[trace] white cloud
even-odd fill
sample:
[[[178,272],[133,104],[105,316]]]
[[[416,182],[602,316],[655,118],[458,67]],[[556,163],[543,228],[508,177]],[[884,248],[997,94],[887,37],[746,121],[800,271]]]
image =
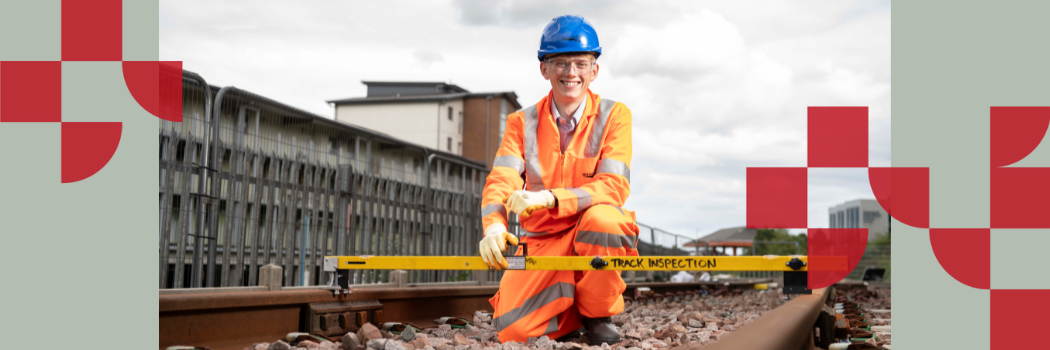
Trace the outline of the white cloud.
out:
[[[698,74],[711,71],[742,53],[744,46],[744,39],[737,28],[722,16],[709,10],[702,10],[695,14],[690,14],[658,28],[637,24],[624,26],[622,37],[614,39],[612,45],[605,44],[602,50],[613,54],[609,60],[619,73],[628,76],[652,74],[681,80],[692,79]]]
[[[554,17],[564,14],[581,14],[597,28],[603,48],[600,77],[591,85],[594,92],[627,104],[634,117],[634,158],[632,164],[632,194],[626,206],[639,212],[638,221],[690,236],[745,224],[745,167],[768,166],[806,166],[806,106],[869,106],[870,164],[889,166],[890,56],[890,15],[887,1],[827,2],[736,1],[706,2],[453,0],[449,2],[311,3],[265,1],[246,4],[197,0],[161,1],[161,60],[184,60],[184,68],[199,73],[214,85],[233,85],[327,117],[333,113],[323,100],[365,95],[361,80],[449,80],[472,91],[516,91],[523,106],[533,103],[547,94],[550,84],[539,76],[536,52],[541,30]],[[865,178],[848,169],[829,169],[811,173],[809,216],[812,227],[826,227],[827,207],[871,194]]]
[[[420,64],[425,68],[429,68],[433,64],[445,61],[444,60],[444,56],[439,53],[435,51],[429,50],[420,50],[413,53],[413,56],[417,61]]]

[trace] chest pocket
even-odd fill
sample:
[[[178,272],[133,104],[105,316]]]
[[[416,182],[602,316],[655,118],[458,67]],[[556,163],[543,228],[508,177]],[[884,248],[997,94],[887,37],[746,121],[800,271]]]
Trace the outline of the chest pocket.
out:
[[[599,109],[597,117],[593,121],[593,126],[590,131],[586,141],[582,158],[573,159],[573,175],[572,182],[573,187],[579,187],[591,182],[596,172],[600,154],[602,137],[603,137],[606,124],[615,101],[607,99],[602,99],[599,103]]]
[[[595,157],[593,158],[577,158],[573,159],[572,182],[572,187],[580,187],[592,181],[595,174],[599,158]]]

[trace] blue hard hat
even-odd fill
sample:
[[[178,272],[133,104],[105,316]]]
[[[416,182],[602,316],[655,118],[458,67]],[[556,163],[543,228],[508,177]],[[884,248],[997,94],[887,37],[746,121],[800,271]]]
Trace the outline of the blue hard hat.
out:
[[[592,52],[600,57],[601,49],[596,32],[592,25],[581,16],[565,15],[553,19],[544,29],[541,39],[537,57],[541,62],[544,56],[557,53],[574,52]]]

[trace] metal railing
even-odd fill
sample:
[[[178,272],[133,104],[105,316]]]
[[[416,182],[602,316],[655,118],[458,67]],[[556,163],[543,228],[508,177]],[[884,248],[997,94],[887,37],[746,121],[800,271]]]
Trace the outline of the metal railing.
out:
[[[701,255],[699,249],[688,250],[683,248],[681,245],[695,239],[663,230],[658,228],[641,223],[635,223],[639,226],[640,230],[636,248],[640,256],[673,256],[696,255]]]
[[[487,174],[482,163],[428,149],[361,128],[324,118],[234,87],[214,88],[193,72],[183,72],[183,123],[160,121],[160,288],[255,286],[260,266],[272,263],[283,267],[283,286],[323,285],[320,268],[323,255],[472,255],[481,236],[479,212],[481,189]],[[459,271],[417,271],[410,274],[410,282],[442,282],[464,274]],[[353,283],[389,282],[388,271],[360,271],[353,276]]]

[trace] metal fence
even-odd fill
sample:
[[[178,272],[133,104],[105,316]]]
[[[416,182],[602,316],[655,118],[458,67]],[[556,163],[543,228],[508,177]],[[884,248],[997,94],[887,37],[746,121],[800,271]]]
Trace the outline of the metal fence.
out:
[[[234,87],[212,88],[198,74],[183,72],[183,123],[160,121],[160,288],[256,286],[259,267],[271,263],[283,266],[285,286],[324,284],[320,269],[323,255],[473,255],[481,233],[479,212],[481,188],[487,174],[483,165],[457,156],[426,149],[370,131],[327,119]],[[465,274],[461,271],[417,271],[410,274],[410,283],[442,281]],[[389,271],[358,271],[353,277],[353,283],[389,282]]]
[[[689,250],[684,249],[682,245],[694,239],[662,230],[642,223],[637,223],[640,230],[636,248],[640,256],[673,256],[696,255],[702,255],[699,249]]]

